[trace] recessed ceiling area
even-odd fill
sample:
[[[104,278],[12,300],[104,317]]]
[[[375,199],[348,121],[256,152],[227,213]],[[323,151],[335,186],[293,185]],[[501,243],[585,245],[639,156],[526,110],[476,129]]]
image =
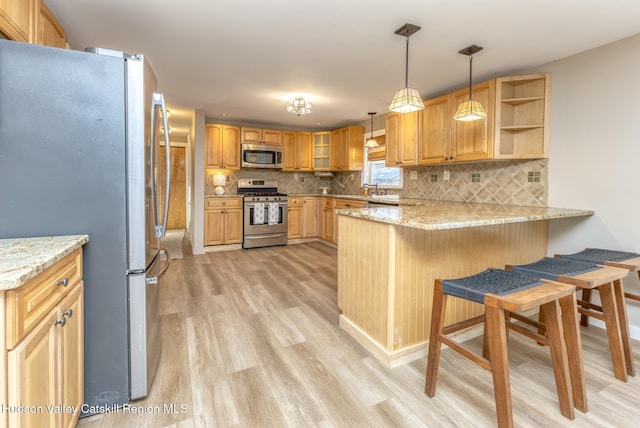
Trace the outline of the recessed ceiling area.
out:
[[[426,99],[468,85],[468,60],[457,51],[474,43],[485,48],[474,56],[473,79],[477,82],[501,75],[512,74],[637,34],[640,20],[640,2],[631,0],[610,0],[606,2],[585,2],[581,0],[492,0],[481,2],[470,0],[413,0],[356,2],[340,0],[307,1],[264,0],[185,0],[177,2],[150,0],[45,0],[66,31],[69,43],[75,49],[96,46],[133,53],[143,53],[151,63],[172,111],[170,126],[175,134],[188,133],[191,126],[191,111],[204,110],[207,121],[257,124],[288,129],[325,130],[367,120],[369,110],[385,114],[396,90],[404,86],[405,68],[405,39],[393,32],[407,22],[423,27],[410,38],[409,83]],[[299,116],[286,112],[286,100],[293,94],[304,94],[314,104],[312,113]]]

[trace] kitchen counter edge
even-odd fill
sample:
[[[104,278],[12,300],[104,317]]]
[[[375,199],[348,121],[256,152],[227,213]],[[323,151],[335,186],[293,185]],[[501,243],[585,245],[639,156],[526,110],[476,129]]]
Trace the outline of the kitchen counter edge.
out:
[[[0,239],[0,291],[12,290],[21,286],[51,266],[89,241],[89,235],[71,235],[67,236],[58,236],[23,238]]]
[[[454,202],[433,202],[417,206],[397,206],[375,207],[356,209],[336,209],[337,214],[385,223],[426,230],[437,230],[474,227],[501,224],[576,217],[590,216],[594,214],[592,210],[540,207],[462,203]]]

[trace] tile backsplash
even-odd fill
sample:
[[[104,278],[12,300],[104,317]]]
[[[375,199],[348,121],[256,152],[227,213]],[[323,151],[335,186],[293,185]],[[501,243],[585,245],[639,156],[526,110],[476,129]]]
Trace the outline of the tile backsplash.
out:
[[[526,206],[546,206],[548,197],[547,186],[548,181],[547,160],[529,160],[525,161],[496,161],[432,166],[408,167],[403,169],[403,190],[388,190],[389,194],[398,194],[404,197],[436,200],[502,204]],[[319,194],[322,187],[329,187],[329,194],[362,194],[361,172],[350,172],[338,173],[332,178],[318,177],[311,173],[282,172],[270,170],[247,169],[228,173],[225,194],[237,194],[237,182],[238,178],[277,179],[280,192],[291,194]],[[213,175],[215,171],[207,169],[205,177],[205,195],[214,195]],[[416,180],[410,180],[412,170],[416,172]],[[445,171],[449,171],[449,181],[444,181]]]

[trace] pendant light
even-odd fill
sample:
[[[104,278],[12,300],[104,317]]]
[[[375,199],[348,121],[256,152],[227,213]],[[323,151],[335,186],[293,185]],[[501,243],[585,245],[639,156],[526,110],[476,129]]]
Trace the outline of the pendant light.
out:
[[[472,121],[486,118],[487,116],[480,102],[472,99],[472,64],[473,54],[474,54],[482,50],[483,48],[476,45],[471,45],[459,51],[460,54],[469,56],[469,99],[460,104],[453,118],[454,120],[463,121]]]
[[[401,35],[406,37],[406,50],[405,73],[405,87],[396,91],[388,110],[401,113],[406,113],[419,110],[424,109],[424,105],[419,93],[416,89],[409,88],[408,83],[408,69],[409,47],[409,37],[416,32],[422,27],[412,24],[407,23],[395,31],[395,34]]]
[[[368,114],[370,115],[371,119],[370,136],[365,143],[365,147],[369,148],[378,147],[378,143],[373,137],[373,118],[375,114],[376,116],[376,112],[369,112]]]

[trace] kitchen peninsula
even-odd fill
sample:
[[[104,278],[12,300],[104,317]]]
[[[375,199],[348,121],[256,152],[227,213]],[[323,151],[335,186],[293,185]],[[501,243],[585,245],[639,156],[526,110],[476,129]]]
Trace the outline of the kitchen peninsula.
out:
[[[394,367],[426,355],[431,316],[433,285],[436,278],[455,278],[470,275],[491,267],[502,267],[506,264],[522,264],[534,261],[546,255],[548,220],[592,215],[594,211],[554,208],[465,203],[459,202],[425,201],[419,205],[337,210],[340,241],[338,248],[338,305],[341,310],[340,326],[385,365]],[[445,321],[446,325],[482,314],[483,306],[451,296]]]

